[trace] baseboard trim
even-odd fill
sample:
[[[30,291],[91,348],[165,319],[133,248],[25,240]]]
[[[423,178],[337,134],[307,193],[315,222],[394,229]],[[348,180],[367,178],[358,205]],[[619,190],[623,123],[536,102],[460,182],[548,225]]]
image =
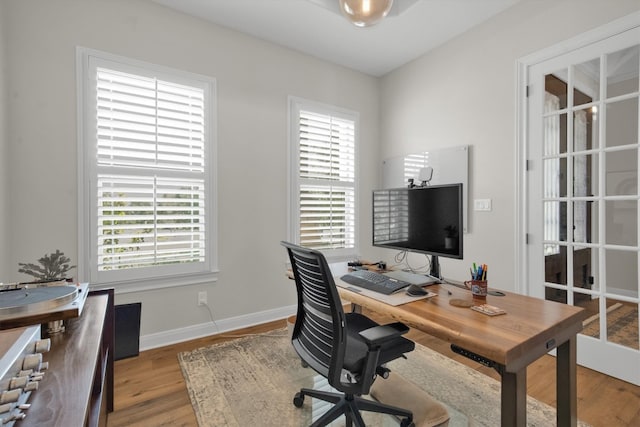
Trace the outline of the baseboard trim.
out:
[[[144,335],[140,336],[140,351],[148,350],[191,340],[236,330],[277,320],[283,319],[295,313],[297,309],[297,305],[292,305],[278,308],[225,319],[216,320],[215,322],[208,322],[177,329],[170,330],[152,334]]]

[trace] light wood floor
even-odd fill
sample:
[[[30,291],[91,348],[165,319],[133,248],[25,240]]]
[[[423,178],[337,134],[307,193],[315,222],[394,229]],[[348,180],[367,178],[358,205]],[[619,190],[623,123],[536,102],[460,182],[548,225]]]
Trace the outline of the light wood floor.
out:
[[[205,338],[143,352],[137,357],[117,361],[115,365],[115,410],[108,417],[108,427],[131,426],[197,426],[177,358],[178,353],[234,338],[227,335]],[[640,427],[640,388],[585,368],[578,367],[578,418],[596,427]],[[546,356],[529,366],[527,374],[528,393],[537,399],[555,407],[555,357]],[[499,379],[496,372],[451,352],[447,343],[418,331],[413,330],[406,336],[416,342],[431,348],[494,378]],[[284,320],[234,332],[233,336],[262,332],[285,326]],[[385,322],[384,318],[377,317],[378,322]]]

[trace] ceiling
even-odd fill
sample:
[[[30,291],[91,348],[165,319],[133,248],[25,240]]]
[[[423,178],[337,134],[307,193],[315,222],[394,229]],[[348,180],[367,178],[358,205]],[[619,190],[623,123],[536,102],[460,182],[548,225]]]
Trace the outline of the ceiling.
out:
[[[185,13],[331,62],[375,76],[381,76],[429,51],[517,3],[522,0],[396,0],[389,16],[376,25],[365,28],[357,28],[341,15],[338,6],[338,0],[152,0],[157,3]]]

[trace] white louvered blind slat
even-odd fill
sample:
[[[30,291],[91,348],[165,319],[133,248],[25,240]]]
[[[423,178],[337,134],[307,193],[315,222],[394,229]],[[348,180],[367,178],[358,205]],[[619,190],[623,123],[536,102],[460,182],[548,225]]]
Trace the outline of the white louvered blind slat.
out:
[[[355,121],[347,119],[300,109],[299,120],[299,223],[300,245],[316,249],[336,249],[353,248],[355,244]]]
[[[96,71],[97,117],[97,213],[98,271],[107,271],[191,262],[205,262],[205,101],[203,89],[160,80],[156,78],[136,75],[99,67]]]

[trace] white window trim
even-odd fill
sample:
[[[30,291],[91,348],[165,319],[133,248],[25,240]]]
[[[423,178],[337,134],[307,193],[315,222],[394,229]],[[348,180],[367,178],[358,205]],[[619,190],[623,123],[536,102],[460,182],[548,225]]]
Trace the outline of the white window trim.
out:
[[[89,282],[92,288],[115,287],[118,293],[124,293],[178,286],[183,286],[216,281],[218,269],[217,256],[217,221],[217,178],[216,156],[217,150],[216,95],[216,80],[210,77],[160,66],[78,46],[76,52],[77,106],[78,201],[78,280]],[[92,192],[96,174],[96,162],[91,160],[96,151],[85,145],[84,141],[93,137],[89,134],[95,126],[85,124],[94,119],[89,114],[93,91],[89,86],[90,76],[90,59],[122,63],[123,68],[141,69],[152,71],[160,76],[169,75],[172,81],[183,78],[189,81],[199,81],[207,93],[208,126],[205,130],[208,143],[205,153],[205,161],[208,166],[205,171],[207,224],[206,259],[204,266],[196,271],[186,271],[180,267],[170,266],[166,268],[154,267],[151,276],[148,269],[130,270],[126,276],[114,277],[107,282],[98,283],[92,268],[96,258],[93,235],[93,220],[91,215],[96,215],[91,206],[95,196]]]
[[[288,96],[288,103],[288,175],[288,207],[287,212],[288,240],[297,244],[299,243],[299,207],[298,192],[300,183],[298,167],[299,149],[298,141],[299,133],[298,122],[294,118],[294,112],[306,108],[318,113],[346,118],[354,121],[355,127],[354,147],[355,157],[354,167],[355,177],[354,187],[355,197],[354,217],[355,221],[354,232],[354,248],[327,250],[322,251],[329,262],[338,262],[352,259],[358,256],[359,250],[359,184],[359,128],[359,112],[293,96]]]

